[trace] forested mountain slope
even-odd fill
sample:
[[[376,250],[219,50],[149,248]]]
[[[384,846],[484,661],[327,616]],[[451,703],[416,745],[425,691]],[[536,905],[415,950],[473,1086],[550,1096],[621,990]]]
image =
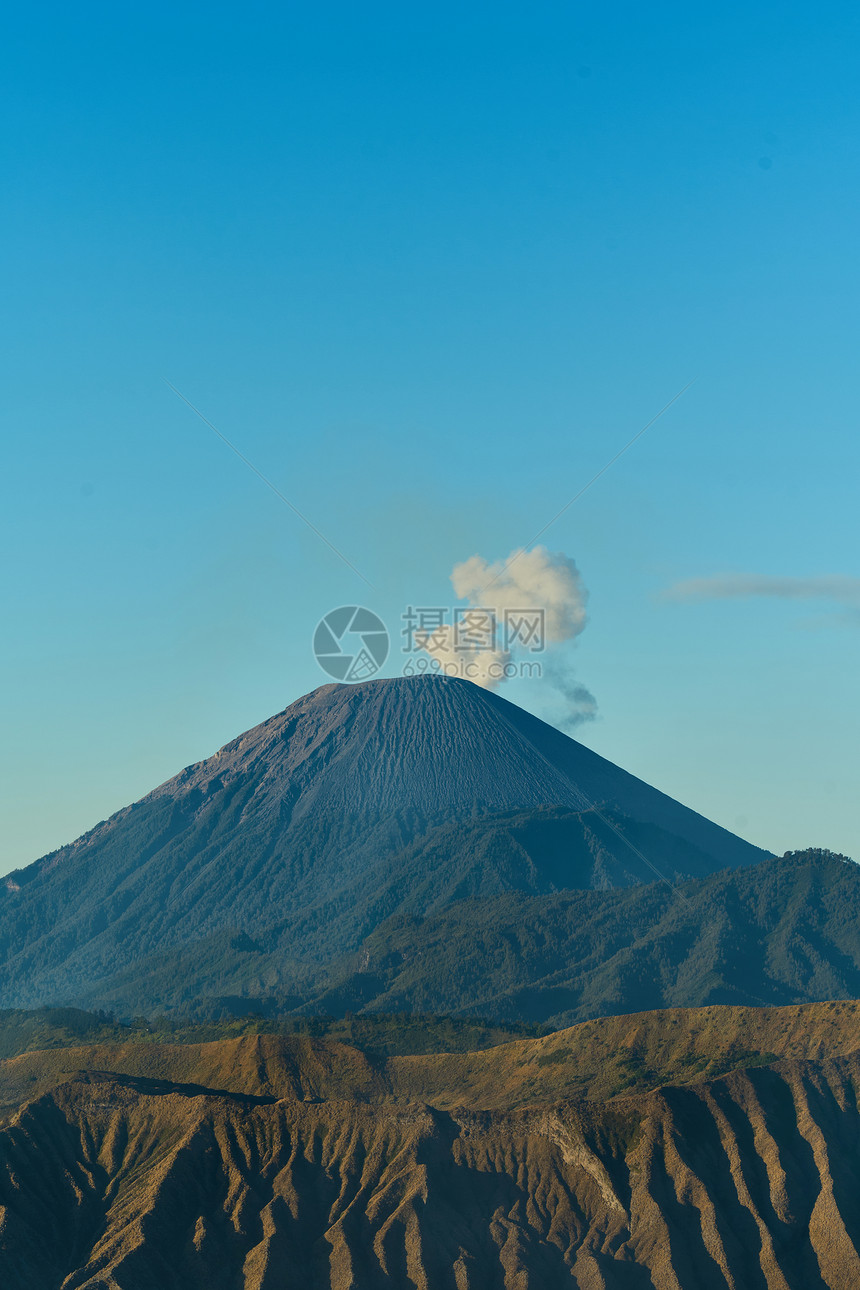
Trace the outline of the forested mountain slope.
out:
[[[521,891],[454,898],[426,913],[399,912],[381,920],[353,952],[316,965],[291,959],[289,931],[278,925],[251,938],[220,933],[183,949],[156,954],[80,989],[78,998],[87,1006],[112,1008],[126,1015],[204,1007],[208,1016],[259,1010],[265,1014],[406,1012],[455,1014],[505,1022],[560,1027],[587,1018],[647,1009],[718,1004],[774,1005],[860,996],[860,868],[847,858],[814,849],[672,886],[657,882],[624,889],[536,893]]]
[[[210,961],[227,963],[232,946],[264,943],[279,954],[275,977],[326,964],[351,951],[385,919],[399,912],[424,916],[466,896],[493,897],[512,891],[536,895],[577,888],[609,889],[655,879],[654,867],[670,881],[761,861],[764,853],[660,793],[529,714],[468,682],[438,678],[402,678],[348,686],[325,685],[176,777],[69,845],[0,882],[0,1006],[74,1001],[126,967],[133,977],[142,959],[201,945],[216,937]]]

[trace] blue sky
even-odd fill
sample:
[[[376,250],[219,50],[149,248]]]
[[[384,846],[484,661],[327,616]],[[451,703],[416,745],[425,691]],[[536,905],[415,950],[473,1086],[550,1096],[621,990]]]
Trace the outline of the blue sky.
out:
[[[577,732],[588,745],[721,823],[776,851],[819,844],[860,857],[856,733],[860,713],[857,476],[859,14],[853,6],[581,6],[569,4],[161,5],[39,5],[6,13],[0,56],[4,122],[2,588],[2,869],[33,861],[323,681],[309,648],[315,622],[334,605],[368,603],[396,630],[405,603],[449,604],[451,567],[474,554],[496,561],[527,540],[689,380],[697,382],[545,535],[546,545],[575,559],[589,592],[589,624],[569,653],[578,678],[598,698],[599,718]],[[165,377],[199,407],[372,581],[370,591],[166,388]],[[513,682],[501,693],[553,720],[555,698],[544,682]],[[721,576],[697,595],[665,594],[678,583]]]

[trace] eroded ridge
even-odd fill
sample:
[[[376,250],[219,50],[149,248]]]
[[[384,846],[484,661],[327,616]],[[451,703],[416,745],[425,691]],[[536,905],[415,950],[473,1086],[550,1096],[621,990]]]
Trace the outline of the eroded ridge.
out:
[[[860,1058],[786,1063],[610,1102],[567,1101],[510,1111],[442,1110],[425,1105],[250,1096],[109,1074],[81,1076],[27,1105],[0,1137],[0,1270],[10,1290],[134,1290],[138,1287],[334,1290],[418,1287],[422,1290],[547,1290],[556,1287],[699,1290],[703,1287],[767,1290],[845,1290],[860,1285],[857,1086]]]

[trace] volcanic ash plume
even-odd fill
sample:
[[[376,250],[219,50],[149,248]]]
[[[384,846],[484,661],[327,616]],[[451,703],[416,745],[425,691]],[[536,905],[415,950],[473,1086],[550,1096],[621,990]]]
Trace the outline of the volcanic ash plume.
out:
[[[476,554],[453,568],[451,579],[457,597],[466,601],[471,610],[458,610],[456,621],[416,635],[417,644],[435,659],[446,674],[463,676],[484,688],[495,689],[505,680],[520,673],[516,663],[533,662],[564,699],[565,709],[557,723],[568,728],[594,717],[597,704],[589,691],[575,680],[570,669],[557,657],[547,660],[544,650],[575,640],[585,628],[587,592],[574,560],[564,554],[537,547],[513,551],[506,560],[493,563]]]
[[[552,716],[554,725],[569,733],[584,723],[595,719],[597,714],[597,702],[593,694],[577,680],[569,667],[560,666],[553,660],[543,669],[543,675],[553,689],[558,692],[561,702],[555,704]]]
[[[575,561],[561,553],[552,553],[539,546],[530,551],[520,549],[513,551],[505,561],[490,563],[476,555],[454,567],[451,578],[456,595],[473,605],[492,606],[498,622],[502,622],[505,610],[535,609],[545,611],[546,643],[558,643],[575,639],[585,628],[587,594]]]

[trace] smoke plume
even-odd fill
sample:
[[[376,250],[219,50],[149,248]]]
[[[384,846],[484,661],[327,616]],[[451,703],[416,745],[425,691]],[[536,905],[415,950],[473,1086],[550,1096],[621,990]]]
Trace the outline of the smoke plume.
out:
[[[561,703],[554,706],[553,724],[570,734],[582,724],[594,720],[597,714],[597,701],[587,687],[578,682],[570,670],[557,666],[554,662],[544,667],[544,677],[561,698]]]
[[[456,595],[474,605],[493,606],[498,622],[503,621],[504,610],[533,609],[545,611],[546,643],[557,643],[575,639],[586,626],[586,591],[575,561],[561,553],[551,553],[545,548],[539,546],[530,551],[520,549],[513,551],[505,561],[490,563],[476,555],[453,568],[451,579]]]
[[[416,643],[436,660],[446,674],[463,676],[490,690],[516,675],[543,675],[562,698],[564,709],[557,723],[569,729],[596,716],[596,701],[589,691],[575,680],[570,669],[556,653],[557,647],[576,640],[585,628],[587,592],[574,560],[562,553],[552,553],[540,545],[531,550],[515,549],[505,561],[489,562],[477,554],[455,566],[450,577],[456,596],[470,607],[471,614],[462,609],[456,622],[416,635]]]

